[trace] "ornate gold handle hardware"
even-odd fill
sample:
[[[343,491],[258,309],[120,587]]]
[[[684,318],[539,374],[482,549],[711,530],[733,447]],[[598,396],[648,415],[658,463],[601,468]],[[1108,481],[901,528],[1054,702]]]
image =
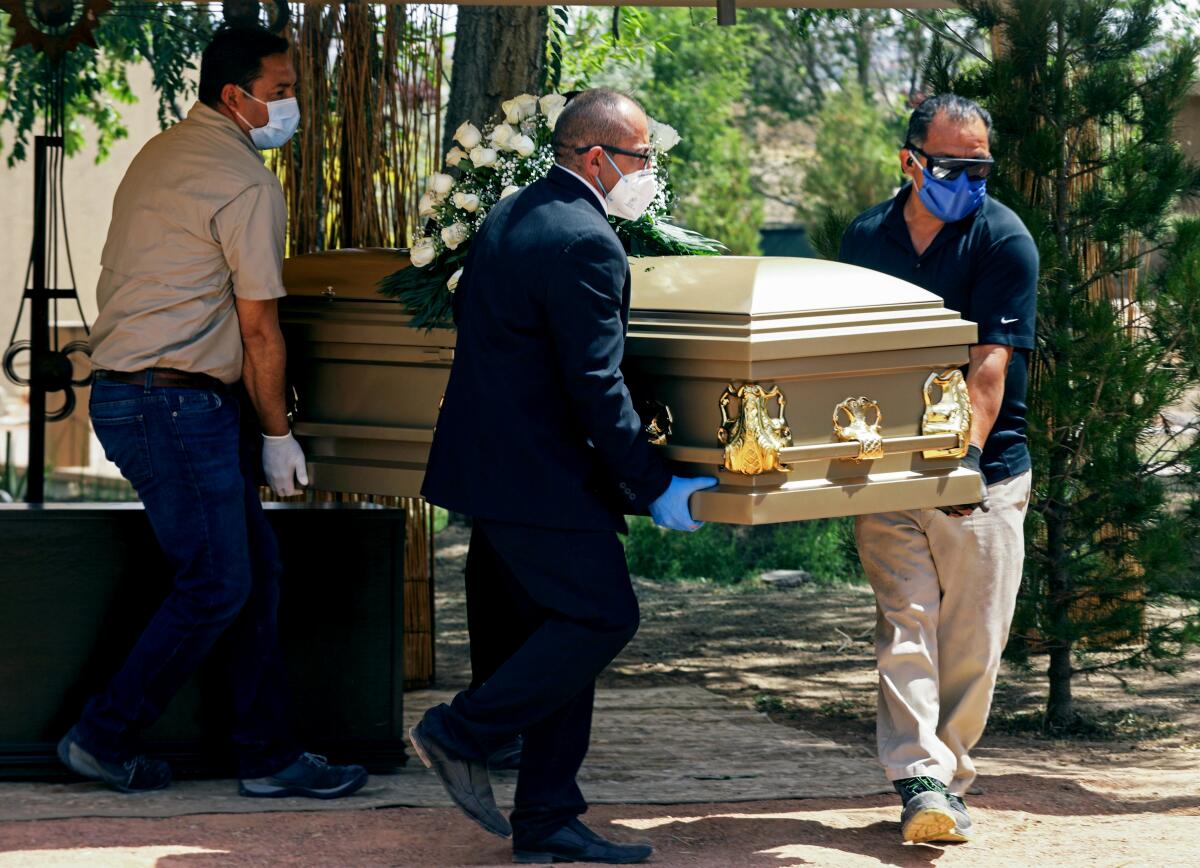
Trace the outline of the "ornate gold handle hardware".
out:
[[[642,401],[639,408],[644,430],[651,445],[660,446],[666,446],[673,431],[673,415],[669,405],[656,399],[648,399]]]
[[[849,460],[860,461],[878,460],[884,456],[883,438],[879,430],[882,419],[882,412],[877,402],[863,396],[849,397],[837,405],[833,413],[833,424],[835,433],[839,440],[845,442],[857,441],[859,445],[858,455]],[[843,413],[848,421],[843,426],[841,417]],[[868,418],[873,412],[874,418],[873,422]]]
[[[779,450],[792,446],[792,436],[785,418],[786,398],[777,385],[768,390],[755,383],[746,383],[735,390],[731,383],[720,396],[721,425],[717,433],[718,440],[724,447],[724,466],[727,470],[748,475],[758,475],[775,470],[786,472],[791,468],[779,461]],[[778,401],[778,415],[772,419],[768,411],[768,401],[773,398]],[[729,414],[729,403],[735,399],[739,402],[736,418]]]
[[[961,458],[966,455],[972,419],[972,409],[964,377],[961,370],[953,369],[942,373],[933,372],[926,381],[923,392],[925,407],[921,431],[925,435],[954,433],[958,438],[957,446],[951,448],[924,450],[923,455],[926,459],[946,458]],[[933,402],[932,391],[935,386],[941,391],[938,402]]]

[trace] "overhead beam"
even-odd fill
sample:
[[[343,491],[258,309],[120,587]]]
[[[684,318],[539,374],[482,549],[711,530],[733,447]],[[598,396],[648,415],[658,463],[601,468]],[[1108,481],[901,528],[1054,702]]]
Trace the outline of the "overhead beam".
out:
[[[738,8],[802,8],[825,9],[885,9],[890,8],[927,9],[953,8],[958,4],[949,0],[905,0],[898,2],[891,0],[735,0]],[[593,0],[588,3],[575,5],[600,6],[655,7],[702,7],[713,8],[720,5],[720,0],[641,0],[632,4],[626,0]],[[523,0],[466,0],[460,3],[427,4],[409,0],[371,0],[375,5],[452,5],[490,6],[546,6],[563,5],[556,2],[527,2]],[[194,2],[194,0],[155,0],[146,4],[151,6],[156,2]],[[344,5],[332,0],[317,0],[318,5]]]

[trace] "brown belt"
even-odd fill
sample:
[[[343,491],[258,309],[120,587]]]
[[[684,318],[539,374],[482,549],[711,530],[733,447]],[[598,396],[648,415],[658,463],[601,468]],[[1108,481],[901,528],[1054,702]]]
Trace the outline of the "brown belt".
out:
[[[158,368],[131,372],[107,370],[96,370],[95,377],[99,379],[141,386],[146,385],[148,377],[150,386],[160,388],[189,388],[211,390],[224,390],[229,387],[218,379],[205,374],[188,372],[167,368]]]

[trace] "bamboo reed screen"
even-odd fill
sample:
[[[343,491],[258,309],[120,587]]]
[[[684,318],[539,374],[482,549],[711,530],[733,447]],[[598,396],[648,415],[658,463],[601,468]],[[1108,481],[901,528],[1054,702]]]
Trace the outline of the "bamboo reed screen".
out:
[[[420,178],[439,167],[446,32],[443,6],[376,6],[363,3],[333,4],[310,2],[292,5],[293,60],[298,74],[297,95],[303,120],[293,146],[277,151],[273,163],[283,185],[289,208],[288,253],[292,255],[349,247],[406,247],[416,232]]]
[[[293,146],[276,151],[272,162],[283,186],[289,209],[287,251],[290,256],[332,249],[362,247],[407,247],[416,233],[419,180],[439,167],[446,35],[445,7],[410,5],[376,6],[363,3],[334,4],[308,2],[291,4],[293,59],[298,76],[297,93],[302,121]],[[435,675],[432,534],[431,512],[423,500],[338,492],[309,492],[304,497],[283,499],[316,502],[371,503],[407,511],[404,577],[404,676],[406,689],[428,686]]]

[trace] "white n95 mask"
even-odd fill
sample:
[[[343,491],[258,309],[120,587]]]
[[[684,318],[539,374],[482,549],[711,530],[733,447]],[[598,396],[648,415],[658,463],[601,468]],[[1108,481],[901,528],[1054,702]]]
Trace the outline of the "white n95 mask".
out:
[[[267,150],[281,147],[289,141],[297,130],[300,119],[300,114],[297,101],[295,97],[266,102],[241,89],[248,97],[265,105],[268,111],[268,120],[265,126],[254,128],[240,113],[234,112],[249,128],[249,135],[253,144],[260,150]]]
[[[604,152],[606,158],[621,177],[611,190],[606,190],[606,201],[609,213],[616,217],[631,220],[636,220],[643,216],[657,193],[657,180],[653,169],[648,167],[642,170],[627,174],[623,173],[608,154]]]

